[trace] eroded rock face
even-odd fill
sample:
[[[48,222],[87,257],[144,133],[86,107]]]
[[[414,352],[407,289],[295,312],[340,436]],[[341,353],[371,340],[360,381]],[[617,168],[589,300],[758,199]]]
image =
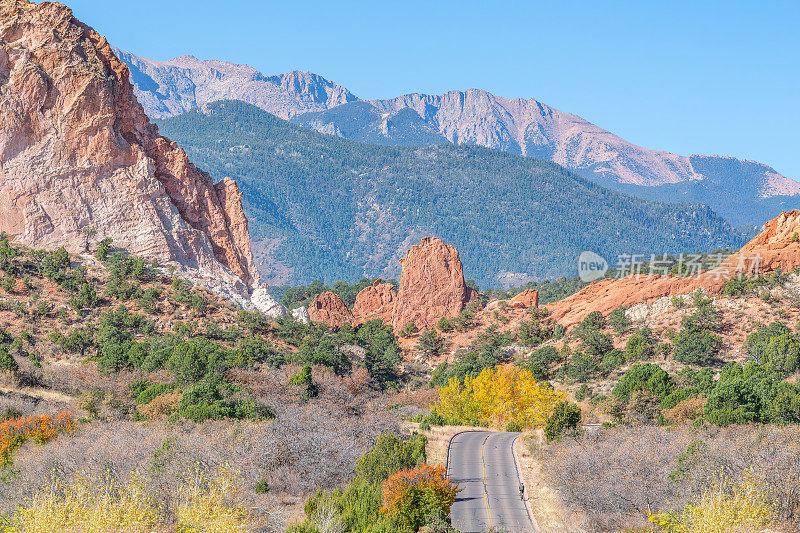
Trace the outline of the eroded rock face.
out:
[[[462,266],[458,252],[453,246],[444,244],[439,238],[427,237],[422,239],[421,244],[412,247],[401,261],[402,272],[398,294],[393,310],[392,325],[397,332],[408,322],[414,322],[420,330],[433,328],[438,320],[443,317],[451,318],[457,316],[466,306],[472,297],[474,291],[465,285]]]
[[[392,320],[394,303],[397,298],[397,292],[392,284],[388,283],[383,283],[379,278],[372,285],[361,290],[356,297],[355,303],[353,309],[354,320],[352,325],[357,325],[362,324],[370,320],[378,319],[387,324],[391,324]]]
[[[767,274],[779,268],[789,271],[800,265],[800,209],[783,213],[766,223],[763,231],[744,246],[741,250],[729,256],[719,267],[696,276],[633,276],[620,279],[604,279],[591,284],[580,291],[562,300],[548,305],[554,319],[566,326],[575,325],[591,312],[597,310],[606,315],[615,308],[621,306],[631,307],[641,304],[652,304],[661,298],[684,295],[700,288],[713,295],[719,293],[726,282],[740,275],[748,278],[758,272]]]
[[[310,322],[310,318],[307,307],[300,307],[292,310],[291,313],[292,317],[296,320],[304,324],[308,324]]]
[[[158,134],[134,96],[127,66],[117,59],[104,37],[74,18],[70,9],[57,3],[34,4],[15,0],[0,0],[0,164],[0,229],[22,243],[39,248],[65,247],[72,252],[83,248],[82,228],[95,227],[99,238],[108,237],[130,252],[165,261],[173,261],[220,278],[239,278],[247,287],[258,283],[239,191],[234,182],[227,179],[215,186],[209,175],[193,166],[183,149]]]
[[[530,289],[527,289],[511,299],[511,303],[512,307],[525,308],[534,308],[538,307],[539,298],[538,291]]]
[[[315,322],[323,322],[335,327],[339,327],[353,320],[353,314],[337,294],[327,291],[316,296],[308,308],[308,314],[311,320]]]
[[[288,312],[286,308],[271,296],[266,287],[258,287],[253,293],[250,299],[250,303],[259,311],[265,315],[272,318],[281,318],[287,316]]]

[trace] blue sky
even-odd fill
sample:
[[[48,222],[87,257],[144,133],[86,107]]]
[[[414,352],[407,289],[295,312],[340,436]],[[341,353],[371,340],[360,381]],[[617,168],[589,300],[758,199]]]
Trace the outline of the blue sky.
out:
[[[780,1],[591,1],[559,2],[385,1],[370,2],[328,1],[279,2],[246,0],[235,2],[139,0],[135,1],[66,0],[78,17],[108,37],[111,43],[145,57],[165,59],[184,54],[250,64],[269,75],[296,69],[313,71],[346,87],[361,98],[384,98],[412,92],[441,93],[451,89],[481,88],[506,97],[535,98],[559,109],[575,113],[637,144],[683,154],[698,153],[728,155],[765,162],[787,176],[800,180],[800,30],[800,2]]]

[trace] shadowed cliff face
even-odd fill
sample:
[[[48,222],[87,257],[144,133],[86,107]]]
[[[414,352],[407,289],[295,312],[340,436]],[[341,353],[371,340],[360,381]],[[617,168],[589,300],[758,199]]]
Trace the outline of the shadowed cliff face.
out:
[[[75,252],[83,248],[82,228],[95,227],[100,238],[109,237],[131,252],[199,269],[212,276],[229,277],[231,273],[249,286],[259,282],[253,263],[245,218],[237,185],[228,179],[215,186],[208,174],[194,167],[181,147],[159,135],[134,95],[127,66],[116,57],[104,37],[74,18],[70,8],[54,3],[35,4],[14,0],[0,0],[0,122],[4,127],[0,139],[0,229],[26,245],[45,248],[63,246]]]

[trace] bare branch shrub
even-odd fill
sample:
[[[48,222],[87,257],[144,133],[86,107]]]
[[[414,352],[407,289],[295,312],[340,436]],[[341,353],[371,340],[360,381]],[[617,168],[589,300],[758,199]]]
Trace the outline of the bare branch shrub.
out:
[[[590,531],[618,530],[647,525],[647,513],[667,509],[680,509],[689,501],[697,500],[715,476],[724,475],[733,480],[738,479],[748,471],[774,489],[773,495],[778,521],[797,526],[800,522],[800,429],[796,426],[735,426],[727,428],[709,427],[698,429],[683,426],[676,428],[640,427],[623,427],[604,429],[599,436],[568,438],[542,449],[542,461],[549,486],[558,490],[567,513],[581,517],[581,526]]]

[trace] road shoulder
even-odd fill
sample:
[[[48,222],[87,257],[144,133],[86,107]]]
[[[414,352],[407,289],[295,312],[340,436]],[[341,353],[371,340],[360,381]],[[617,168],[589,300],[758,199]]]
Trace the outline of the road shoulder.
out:
[[[585,533],[583,529],[574,524],[561,505],[558,493],[545,484],[543,474],[544,466],[541,462],[541,448],[544,444],[544,435],[540,430],[532,433],[526,433],[520,436],[514,443],[514,449],[517,456],[528,495],[528,501],[532,514],[535,518],[541,531],[551,533]]]

